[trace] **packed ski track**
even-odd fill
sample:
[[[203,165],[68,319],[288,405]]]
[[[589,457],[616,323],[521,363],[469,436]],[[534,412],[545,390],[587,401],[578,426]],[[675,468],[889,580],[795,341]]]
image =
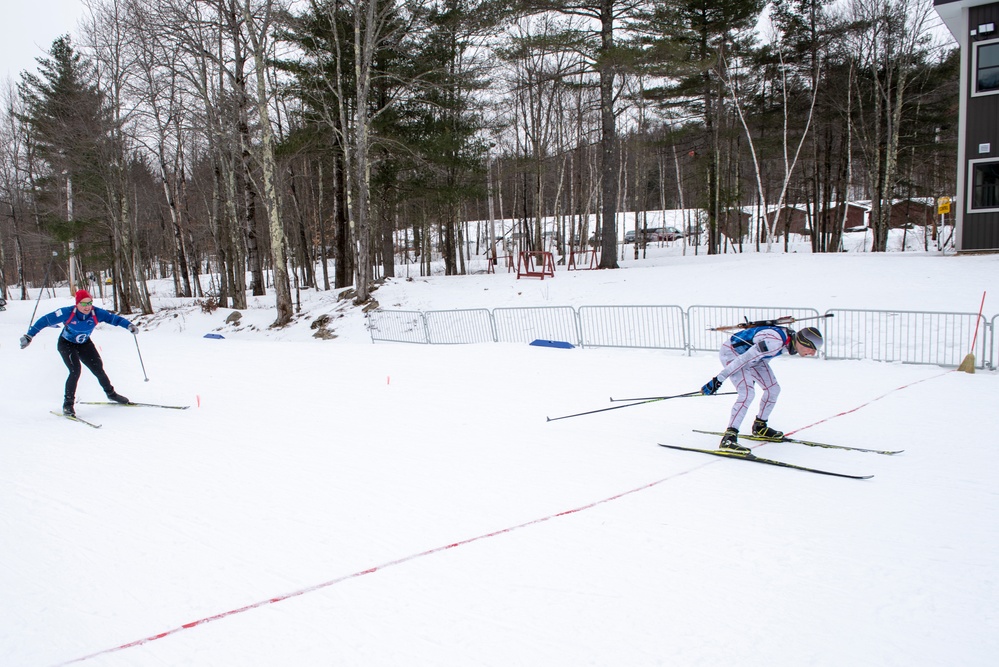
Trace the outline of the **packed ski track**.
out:
[[[732,396],[681,398],[550,422],[551,417],[610,407],[609,397],[671,395],[696,390],[720,370],[715,353],[628,349],[555,349],[517,344],[441,345],[372,344],[361,311],[333,291],[301,290],[294,323],[274,330],[273,296],[254,297],[238,323],[225,323],[232,308],[204,309],[196,300],[175,298],[170,280],[151,282],[156,313],[138,317],[139,335],[103,325],[93,335],[116,389],[134,401],[189,409],[85,404],[106,400],[92,375],[83,370],[76,413],[99,430],[58,417],[66,371],[55,349],[57,330],[43,330],[24,351],[16,343],[32,320],[38,290],[0,311],[0,415],[4,424],[0,447],[0,666],[288,665],[677,665],[692,666],[993,665],[999,652],[999,450],[995,445],[996,372],[964,373],[933,366],[780,357],[771,364],[784,390],[770,424],[808,441],[903,453],[882,455],[785,443],[748,443],[759,457],[868,479],[845,479],[660,447],[714,448],[718,437],[693,430],[724,430]],[[999,257],[920,253],[749,253],[708,256],[673,246],[612,271],[557,271],[554,278],[517,280],[513,273],[423,277],[404,265],[372,294],[383,309],[420,310],[555,305],[695,304],[975,312],[986,289],[985,315],[999,313]],[[66,284],[42,295],[34,318],[73,302]],[[335,339],[318,339],[313,325],[325,314]]]

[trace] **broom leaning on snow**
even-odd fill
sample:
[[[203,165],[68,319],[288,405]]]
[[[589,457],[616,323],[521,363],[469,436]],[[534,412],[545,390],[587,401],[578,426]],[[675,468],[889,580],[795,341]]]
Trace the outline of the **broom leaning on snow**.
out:
[[[979,312],[970,352],[966,356],[956,370],[969,373],[975,373],[975,358],[973,354],[977,340],[978,331],[981,320],[981,314],[983,309],[986,292],[983,292],[983,296]]]

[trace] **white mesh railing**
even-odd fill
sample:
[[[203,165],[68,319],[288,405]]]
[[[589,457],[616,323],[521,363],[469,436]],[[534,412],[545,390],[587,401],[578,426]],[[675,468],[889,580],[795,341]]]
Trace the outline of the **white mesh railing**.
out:
[[[830,359],[857,359],[957,367],[971,351],[977,368],[994,369],[997,355],[995,337],[998,315],[989,320],[972,313],[833,309],[820,316],[816,309],[798,308],[693,305],[685,311],[679,306],[629,306],[538,307],[458,310],[421,312],[376,310],[367,315],[372,341],[444,344],[495,342],[531,342],[538,339],[561,341],[586,347],[627,347],[685,350],[689,353],[716,350],[731,332],[710,331],[715,327],[789,316],[796,318],[795,328],[814,325],[823,332],[826,342],[821,356]],[[979,330],[974,350],[970,349],[977,324]]]

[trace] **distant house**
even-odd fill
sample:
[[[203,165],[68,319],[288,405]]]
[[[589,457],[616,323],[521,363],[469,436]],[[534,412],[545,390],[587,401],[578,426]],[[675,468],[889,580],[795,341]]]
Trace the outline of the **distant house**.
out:
[[[890,216],[890,226],[894,228],[913,226],[931,226],[939,222],[938,218],[936,201],[931,198],[893,200]]]
[[[846,205],[846,218],[844,222],[843,217],[844,213],[843,204],[832,203],[829,207],[825,225],[825,232],[830,232],[834,229],[839,229],[841,224],[844,229],[854,229],[867,227],[869,223],[870,207],[861,203],[849,202]],[[790,233],[806,235],[821,227],[822,223],[818,216],[810,213],[809,207],[803,206],[785,207],[778,222],[778,232],[788,229]]]
[[[785,205],[780,211],[775,230],[779,236],[787,230],[789,233],[802,234],[807,233],[806,231],[810,226],[809,216],[807,207],[803,206],[789,206]],[[766,214],[767,222],[768,225],[772,224],[777,213],[776,208]]]
[[[806,205],[785,206],[781,209],[776,231],[778,235],[788,232],[793,234],[808,235],[817,227],[821,225],[821,221],[817,220]],[[868,226],[870,207],[862,203],[850,202],[846,204],[846,220],[843,222],[843,204],[831,204],[826,221],[826,233],[839,228],[841,224],[846,229],[863,228]],[[755,208],[745,206],[743,210],[747,216],[755,214]],[[768,224],[773,221],[776,211],[772,209],[766,216]]]
[[[956,247],[960,251],[999,250],[999,3],[994,0],[934,0],[935,9],[960,46],[961,64],[959,114],[957,200],[954,207],[956,230]]]
[[[930,197],[918,197],[905,199],[893,199],[889,215],[889,227],[896,228],[919,226],[931,226],[939,223],[939,216],[937,212],[937,203],[935,199]],[[871,204],[871,200],[863,200],[850,205],[862,206],[867,213],[865,226],[869,225],[869,216]]]
[[[856,202],[846,202],[846,219],[843,225],[844,230],[858,229],[869,227],[870,207],[871,206]],[[843,213],[843,204],[831,204],[832,215],[834,220],[838,220],[842,219]]]

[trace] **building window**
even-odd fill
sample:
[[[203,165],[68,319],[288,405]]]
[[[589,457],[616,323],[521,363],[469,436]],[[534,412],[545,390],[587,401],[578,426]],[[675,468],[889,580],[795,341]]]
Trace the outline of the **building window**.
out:
[[[970,191],[969,201],[971,210],[980,211],[984,209],[999,209],[999,161],[984,161],[972,161],[971,166]]]
[[[975,94],[982,94],[999,92],[999,40],[975,45],[974,53],[975,57]]]

